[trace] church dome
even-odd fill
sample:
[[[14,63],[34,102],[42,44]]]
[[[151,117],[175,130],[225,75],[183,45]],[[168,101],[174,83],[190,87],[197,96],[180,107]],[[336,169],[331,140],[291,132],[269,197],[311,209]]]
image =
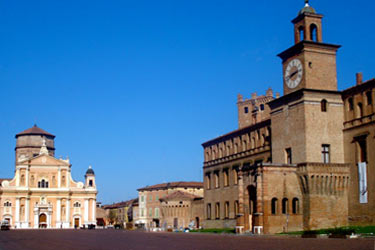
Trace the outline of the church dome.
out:
[[[304,1],[306,2],[304,8],[300,10],[298,14],[300,15],[303,14],[307,13],[316,14],[316,12],[314,8],[309,5],[308,1]]]
[[[16,137],[17,139],[19,136],[34,135],[42,135],[50,137],[55,138],[55,136],[38,127],[37,127],[36,123],[33,127],[26,130],[17,134]]]

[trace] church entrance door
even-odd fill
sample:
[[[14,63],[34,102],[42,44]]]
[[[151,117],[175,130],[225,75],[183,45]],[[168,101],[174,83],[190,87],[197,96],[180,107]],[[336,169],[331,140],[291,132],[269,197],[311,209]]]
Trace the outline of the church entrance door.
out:
[[[39,228],[47,228],[47,218],[46,214],[43,213],[39,215]]]
[[[79,218],[75,218],[74,221],[74,226],[75,228],[79,228],[79,223],[80,225]]]

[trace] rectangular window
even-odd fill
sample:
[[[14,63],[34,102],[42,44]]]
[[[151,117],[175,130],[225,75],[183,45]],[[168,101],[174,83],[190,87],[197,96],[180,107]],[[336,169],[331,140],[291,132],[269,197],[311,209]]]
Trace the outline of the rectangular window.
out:
[[[145,216],[144,215],[144,209],[141,209],[141,217]]]
[[[228,169],[224,169],[223,171],[224,179],[224,184],[225,188],[227,186],[229,186],[229,171]]]
[[[152,199],[152,195],[149,196],[149,200],[151,203]]]
[[[360,139],[362,140],[358,140],[359,150],[358,162],[367,162],[367,146],[366,139]]]
[[[142,194],[141,198],[141,202],[144,202],[144,196]]]
[[[155,218],[159,218],[159,208],[155,208]]]
[[[159,196],[157,194],[155,197],[155,201],[159,201]]]
[[[247,113],[249,112],[248,107],[244,107],[244,113],[248,114]]]
[[[285,150],[286,154],[286,163],[288,164],[292,164],[292,149],[290,148],[288,148]]]
[[[149,208],[149,217],[152,217],[152,208]]]
[[[220,219],[220,203],[216,203],[215,208],[215,217],[216,219]]]
[[[207,205],[207,212],[206,210],[207,214],[207,219],[210,220],[211,218],[211,205],[209,202]]]
[[[322,159],[323,163],[328,164],[326,163],[330,163],[330,145],[328,144],[323,144],[322,147]]]
[[[215,178],[215,188],[219,188],[220,186],[219,177],[219,173],[217,170],[214,174]]]
[[[225,202],[225,208],[224,206],[225,210],[224,212],[225,218],[226,219],[230,218],[229,217],[229,211],[230,213],[229,208],[229,202],[227,202],[229,201]]]
[[[207,190],[211,189],[211,173],[206,173],[206,188]]]

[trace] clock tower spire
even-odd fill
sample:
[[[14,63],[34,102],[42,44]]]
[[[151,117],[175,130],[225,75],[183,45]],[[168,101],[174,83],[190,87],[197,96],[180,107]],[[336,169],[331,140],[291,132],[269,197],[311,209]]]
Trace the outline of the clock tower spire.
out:
[[[291,47],[278,55],[282,60],[283,65],[284,95],[288,94],[302,88],[311,89],[330,90],[337,91],[336,58],[336,52],[340,46],[336,45],[323,43],[322,26],[322,21],[323,15],[317,13],[315,9],[311,7],[308,0],[305,0],[305,6],[299,11],[297,17],[291,21],[294,25],[294,36],[295,44]]]

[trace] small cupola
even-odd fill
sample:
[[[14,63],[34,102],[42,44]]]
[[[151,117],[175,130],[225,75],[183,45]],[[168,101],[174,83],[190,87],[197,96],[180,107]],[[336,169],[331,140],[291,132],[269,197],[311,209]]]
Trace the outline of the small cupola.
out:
[[[294,25],[295,40],[295,44],[304,41],[314,42],[319,43],[323,43],[322,34],[322,21],[323,15],[317,13],[315,9],[309,5],[309,0],[305,0],[305,6],[299,11],[298,15],[292,22]]]
[[[90,165],[86,172],[85,177],[85,187],[88,188],[94,188],[96,187],[95,180],[95,175],[94,171]]]
[[[298,15],[300,15],[306,13],[316,14],[316,12],[314,8],[309,5],[309,0],[305,0],[305,4],[304,8],[299,11]]]
[[[91,164],[86,172],[86,175],[95,175],[94,171],[93,170]]]

